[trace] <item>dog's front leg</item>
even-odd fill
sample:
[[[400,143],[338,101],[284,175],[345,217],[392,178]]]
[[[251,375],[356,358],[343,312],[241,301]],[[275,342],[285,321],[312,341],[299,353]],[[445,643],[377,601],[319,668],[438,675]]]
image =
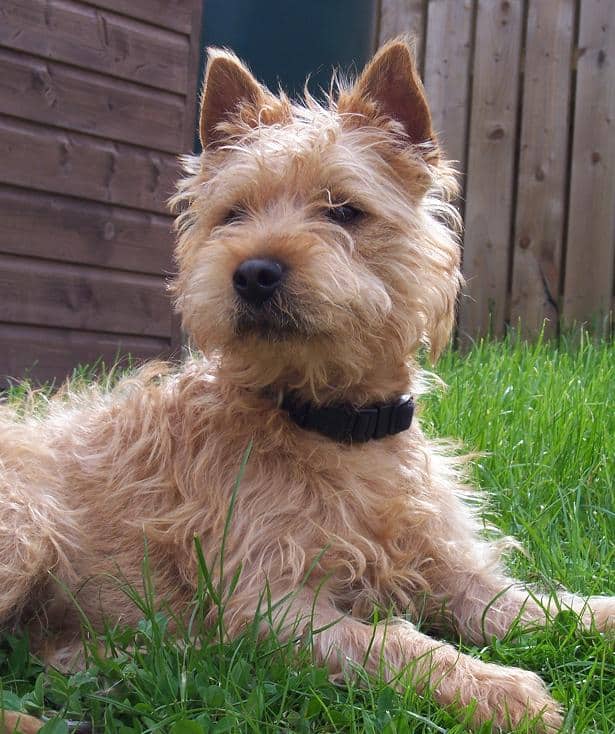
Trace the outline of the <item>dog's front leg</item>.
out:
[[[47,496],[38,497],[36,488],[21,488],[17,480],[9,487],[5,477],[0,477],[0,630],[4,623],[17,621],[25,605],[37,602],[38,591],[43,588],[53,574],[65,582],[72,578],[72,571],[66,555],[72,538],[65,533],[66,524],[59,503]]]
[[[460,652],[449,644],[442,643],[420,632],[409,622],[398,620],[374,626],[343,614],[327,599],[316,597],[305,588],[275,606],[275,613],[268,615],[276,633],[282,640],[310,641],[316,662],[328,666],[333,678],[342,680],[359,666],[363,667],[371,674],[380,674],[397,685],[410,684],[419,691],[430,690],[440,705],[462,707],[476,701],[473,723],[477,726],[492,720],[503,730],[516,726],[526,717],[540,719],[536,731],[556,732],[561,724],[559,706],[549,695],[542,681],[532,672],[486,663]],[[245,622],[251,621],[246,613]]]
[[[481,574],[471,570],[466,574],[460,574],[451,582],[450,599],[447,606],[453,617],[455,628],[466,641],[481,644],[493,637],[501,639],[517,620],[524,624],[543,624],[562,610],[571,610],[578,614],[583,624],[588,627],[593,623],[600,632],[615,627],[615,597],[595,597],[584,598],[575,594],[561,593],[556,596],[543,596],[532,593],[513,580],[500,573],[485,570]]]
[[[8,427],[0,425],[0,630],[5,622],[17,620],[25,604],[34,604],[37,600],[37,594],[49,580],[52,573],[66,583],[74,577],[68,554],[78,544],[79,530],[78,524],[53,485],[57,475],[50,452],[47,456],[44,448],[32,438],[29,442],[23,439],[24,430],[20,426]],[[44,472],[45,459],[49,468]]]
[[[517,621],[530,625],[543,625],[561,610],[571,610],[577,613],[585,626],[595,625],[599,631],[615,628],[615,597],[594,596],[587,598],[565,592],[550,596],[537,594],[507,575],[500,562],[501,548],[481,537],[479,524],[455,487],[436,453],[430,459],[430,495],[438,510],[437,519],[423,539],[432,563],[426,570],[427,581],[432,593],[427,612],[436,625],[442,620],[444,626],[453,627],[463,640],[480,645],[494,637],[501,640]]]

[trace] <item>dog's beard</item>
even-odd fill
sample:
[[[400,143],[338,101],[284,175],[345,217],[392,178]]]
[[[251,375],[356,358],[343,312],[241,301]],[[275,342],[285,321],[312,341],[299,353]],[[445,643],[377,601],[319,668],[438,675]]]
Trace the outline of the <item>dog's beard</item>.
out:
[[[306,339],[315,335],[315,330],[301,314],[277,295],[257,308],[241,301],[236,302],[234,317],[234,332],[236,336],[254,335],[264,340],[275,342],[284,341],[294,338]]]

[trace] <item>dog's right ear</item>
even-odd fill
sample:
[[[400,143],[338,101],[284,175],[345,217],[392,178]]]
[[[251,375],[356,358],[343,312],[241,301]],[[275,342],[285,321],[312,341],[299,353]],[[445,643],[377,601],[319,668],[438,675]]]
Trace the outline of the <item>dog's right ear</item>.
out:
[[[250,106],[256,110],[266,102],[268,92],[257,81],[244,64],[231,52],[223,49],[209,48],[207,67],[201,95],[200,128],[200,138],[203,149],[218,147],[228,135],[223,128],[225,122],[243,106]]]

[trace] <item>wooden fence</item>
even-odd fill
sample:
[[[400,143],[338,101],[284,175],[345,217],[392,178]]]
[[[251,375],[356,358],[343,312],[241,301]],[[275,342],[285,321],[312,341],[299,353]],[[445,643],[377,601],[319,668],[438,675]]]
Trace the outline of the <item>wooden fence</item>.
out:
[[[165,289],[165,274],[171,270],[173,238],[167,202],[178,174],[177,155],[193,148],[202,0],[0,0],[0,295],[0,380],[28,373],[37,380],[62,379],[77,364],[103,359],[111,364],[119,354],[130,352],[136,359],[168,355],[180,342],[180,331]]]
[[[37,379],[62,378],[77,362],[111,361],[125,351],[139,358],[169,354],[181,341],[165,290],[165,275],[171,268],[172,235],[166,201],[177,175],[176,154],[192,149],[202,0],[0,0],[0,381],[29,372]],[[615,0],[375,0],[381,7],[379,41],[406,32],[417,38],[417,55],[443,146],[464,174],[460,206],[465,217],[464,268],[468,286],[459,314],[460,333],[475,336],[491,330],[497,335],[519,320],[526,335],[535,334],[547,318],[547,334],[556,333],[560,320],[592,321],[604,318],[613,305],[615,240]]]
[[[502,334],[508,324],[519,324],[526,335],[535,335],[547,318],[546,332],[553,335],[562,321],[604,322],[613,306],[615,251],[615,0],[382,0],[380,42],[404,32],[417,38],[417,57],[443,147],[464,175],[462,209],[465,221],[463,265],[468,288],[460,306],[459,323],[461,335]]]

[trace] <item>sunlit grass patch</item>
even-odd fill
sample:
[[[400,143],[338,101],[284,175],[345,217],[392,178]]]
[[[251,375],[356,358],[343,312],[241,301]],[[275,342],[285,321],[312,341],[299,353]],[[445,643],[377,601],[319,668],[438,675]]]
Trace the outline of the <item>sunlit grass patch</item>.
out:
[[[144,618],[136,629],[110,629],[98,638],[84,628],[87,670],[72,675],[46,670],[29,655],[26,638],[6,633],[0,646],[1,706],[51,717],[45,732],[67,732],[74,722],[91,722],[96,732],[195,734],[202,732],[452,732],[468,731],[464,723],[409,687],[403,695],[380,681],[367,678],[341,686],[330,683],[326,670],[311,665],[309,639],[284,645],[273,634],[259,640],[256,623],[237,640],[226,641],[222,628],[204,629],[199,622],[210,604],[225,604],[212,581],[216,574],[201,565],[202,583],[196,595],[190,625],[171,632],[172,614],[156,608],[146,572],[143,589],[128,589]],[[422,419],[428,434],[460,438],[467,450],[479,452],[472,466],[473,477],[489,496],[486,519],[520,540],[528,553],[511,556],[510,567],[521,578],[541,586],[561,585],[583,594],[615,592],[615,345],[576,338],[557,346],[540,342],[532,345],[513,339],[504,343],[483,342],[466,354],[447,352],[436,369],[450,388],[422,399]],[[485,660],[532,669],[541,675],[568,711],[567,731],[611,733],[615,730],[615,658],[613,637],[578,630],[572,613],[561,613],[545,631],[513,630],[507,639],[481,648],[462,648]],[[17,403],[25,398],[25,391],[16,386],[11,399]]]

